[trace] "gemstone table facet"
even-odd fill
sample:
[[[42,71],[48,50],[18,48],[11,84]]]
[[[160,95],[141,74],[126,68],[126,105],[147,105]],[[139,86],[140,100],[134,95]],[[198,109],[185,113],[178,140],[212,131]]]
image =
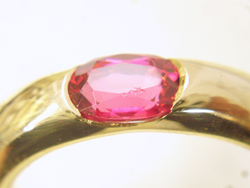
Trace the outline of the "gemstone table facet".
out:
[[[69,97],[74,105],[79,111],[83,118],[99,122],[112,122],[117,123],[143,121],[148,121],[159,118],[170,113],[172,108],[179,85],[179,74],[177,69],[170,60],[155,56],[147,55],[121,54],[93,60],[83,65],[77,67],[70,80],[68,86]]]

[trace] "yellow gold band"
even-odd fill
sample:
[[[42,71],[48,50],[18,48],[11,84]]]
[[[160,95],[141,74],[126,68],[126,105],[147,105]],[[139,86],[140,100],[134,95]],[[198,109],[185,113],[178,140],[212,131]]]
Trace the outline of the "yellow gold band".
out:
[[[71,70],[56,74],[42,79],[30,85],[1,107],[0,118],[0,188],[8,188],[17,174],[27,165],[39,157],[58,148],[74,143],[98,137],[125,132],[146,131],[170,132],[209,136],[230,141],[246,147],[250,149],[250,79],[248,75],[216,66],[209,66],[204,63],[195,62],[186,60],[178,60],[182,65],[186,74],[183,93],[178,96],[178,100],[172,110],[172,113],[163,118],[157,120],[129,125],[124,124],[119,126],[111,124],[110,125],[88,121],[79,117],[72,107],[67,101],[69,100],[65,93],[65,84],[67,76]]]

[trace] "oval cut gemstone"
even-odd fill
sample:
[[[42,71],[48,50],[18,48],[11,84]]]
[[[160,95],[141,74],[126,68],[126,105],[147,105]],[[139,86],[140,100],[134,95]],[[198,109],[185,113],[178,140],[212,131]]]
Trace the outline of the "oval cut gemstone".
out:
[[[112,122],[117,123],[122,122],[147,121],[159,118],[170,113],[172,108],[179,85],[179,74],[177,69],[170,60],[161,58],[156,56],[146,55],[141,55],[121,54],[93,60],[83,65],[77,67],[69,82],[68,87],[69,96],[72,102],[79,111],[82,117],[91,120],[99,122]]]

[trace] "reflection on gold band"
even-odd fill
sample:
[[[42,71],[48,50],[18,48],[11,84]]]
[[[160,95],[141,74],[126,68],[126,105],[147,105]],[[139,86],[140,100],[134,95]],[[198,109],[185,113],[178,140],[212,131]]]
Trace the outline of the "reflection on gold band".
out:
[[[173,132],[197,135],[205,135],[231,141],[244,146],[250,148],[250,78],[241,74],[195,62],[183,60],[178,60],[183,67],[177,67],[185,70],[184,80],[186,80],[188,74],[188,84],[184,91],[184,81],[181,84],[183,87],[184,92],[178,95],[178,100],[172,109],[172,113],[161,119],[148,122],[138,123],[132,126],[107,126],[104,124],[85,121],[75,113],[71,109],[65,102],[65,98],[62,94],[62,90],[63,81],[68,72],[59,73],[42,79],[30,85],[12,99],[2,106],[0,110],[0,188],[8,188],[13,179],[24,167],[37,158],[57,148],[77,142],[85,140],[123,132],[149,131]]]

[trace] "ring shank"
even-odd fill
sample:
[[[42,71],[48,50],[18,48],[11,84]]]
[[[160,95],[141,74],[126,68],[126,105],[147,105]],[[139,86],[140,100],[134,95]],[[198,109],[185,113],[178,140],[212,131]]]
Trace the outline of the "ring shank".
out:
[[[130,126],[107,127],[101,124],[96,125],[84,120],[71,111],[65,102],[62,86],[66,72],[61,73],[47,77],[32,84],[3,106],[0,111],[0,187],[5,188],[9,187],[14,177],[28,164],[37,158],[57,148],[77,142],[98,137],[125,132],[146,131],[175,132],[196,135],[200,134],[219,138],[232,141],[236,143],[250,148],[250,79],[238,73],[237,74],[219,68],[184,60],[180,60],[187,73],[188,77],[186,85],[187,86],[180,99],[173,108],[171,113],[162,119],[149,122],[140,123]]]

